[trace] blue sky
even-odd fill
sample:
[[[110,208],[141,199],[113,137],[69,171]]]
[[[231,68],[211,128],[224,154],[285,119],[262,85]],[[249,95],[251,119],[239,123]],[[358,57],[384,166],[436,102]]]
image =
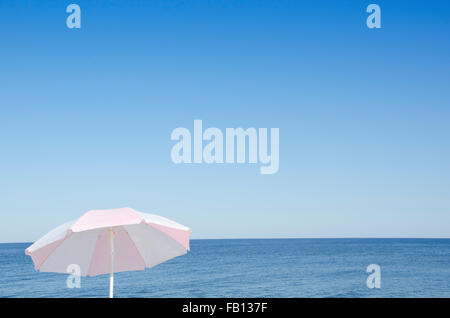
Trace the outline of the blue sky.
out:
[[[0,6],[0,150],[0,183],[1,203],[0,242],[33,241],[60,223],[76,218],[89,209],[129,206],[141,211],[160,214],[191,227],[195,238],[278,237],[450,237],[450,3],[445,1],[73,1],[1,1]],[[186,127],[192,131],[194,119],[202,119],[204,127],[280,128],[280,170],[275,175],[260,175],[259,164],[174,165],[171,160],[171,131],[177,127]],[[368,29],[365,24],[367,5],[373,2],[381,6],[382,30]],[[67,29],[65,7],[71,3],[79,4],[82,11],[82,29]]]

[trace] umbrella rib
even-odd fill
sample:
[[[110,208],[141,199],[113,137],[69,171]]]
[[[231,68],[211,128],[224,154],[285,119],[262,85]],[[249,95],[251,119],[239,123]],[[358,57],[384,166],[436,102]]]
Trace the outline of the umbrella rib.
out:
[[[144,270],[147,266],[147,265],[145,261],[145,260],[140,252],[140,251],[137,245],[136,244],[136,243],[129,234],[129,233],[125,227],[124,228],[124,229],[127,235],[130,240],[134,245],[138,254],[142,260],[144,265]]]
[[[90,272],[92,265],[93,259],[95,254],[98,243],[101,233],[101,231],[100,230],[97,236],[95,244],[93,250],[90,260],[88,269],[86,275],[87,276],[93,276],[89,274],[91,273]]]

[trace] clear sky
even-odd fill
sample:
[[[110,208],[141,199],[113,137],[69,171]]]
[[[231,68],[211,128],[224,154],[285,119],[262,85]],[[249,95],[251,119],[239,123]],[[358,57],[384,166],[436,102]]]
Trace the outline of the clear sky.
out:
[[[141,211],[163,215],[192,228],[194,238],[285,237],[450,237],[450,1],[307,1],[288,0],[196,1],[2,1],[0,5],[0,216],[0,242],[33,241],[59,224],[78,217],[87,210],[128,206]],[[192,131],[194,119],[202,119],[204,127],[280,128],[280,169],[275,175],[260,175],[259,164],[174,164],[171,160],[171,131],[177,127],[186,127]],[[82,11],[82,27],[78,30],[66,28],[66,5],[78,3]],[[367,29],[366,8],[372,2],[381,6],[382,29]]]

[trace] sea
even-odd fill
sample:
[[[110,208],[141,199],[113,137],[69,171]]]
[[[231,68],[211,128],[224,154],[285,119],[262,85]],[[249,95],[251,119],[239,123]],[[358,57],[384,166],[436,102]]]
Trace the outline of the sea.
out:
[[[190,252],[144,271],[115,273],[114,294],[118,297],[270,297],[450,297],[450,239],[213,239],[209,240],[191,240]],[[109,276],[81,277],[80,288],[68,288],[66,282],[70,275],[35,272],[31,259],[23,251],[32,243],[0,243],[0,297],[108,297]],[[367,282],[369,276],[376,272],[366,272],[371,263],[379,266],[378,277],[371,276],[368,280],[379,279],[380,288],[369,288]]]

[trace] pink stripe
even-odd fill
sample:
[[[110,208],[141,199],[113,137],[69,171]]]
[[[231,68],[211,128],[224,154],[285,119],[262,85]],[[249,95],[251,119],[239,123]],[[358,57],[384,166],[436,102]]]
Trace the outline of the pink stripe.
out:
[[[38,270],[48,257],[65,239],[66,238],[61,238],[63,239],[58,240],[47,245],[31,253],[27,252],[27,255],[30,255],[33,261],[35,266],[35,270]]]
[[[177,229],[166,227],[158,224],[152,223],[147,223],[151,226],[167,235],[176,241],[181,245],[187,250],[191,249],[190,248],[189,244],[189,240],[191,233],[191,231],[189,231]]]
[[[142,220],[135,211],[130,208],[118,208],[120,209],[100,210],[91,210],[87,212],[83,215],[72,225],[71,230],[77,232],[99,228],[108,228],[117,226],[133,224],[139,224]]]
[[[138,270],[145,270],[145,263],[142,258],[134,243],[130,238],[127,232],[121,227],[113,228],[114,232],[114,272]],[[100,232],[92,258],[88,274],[92,276],[109,273],[110,271],[110,235],[107,229]]]

